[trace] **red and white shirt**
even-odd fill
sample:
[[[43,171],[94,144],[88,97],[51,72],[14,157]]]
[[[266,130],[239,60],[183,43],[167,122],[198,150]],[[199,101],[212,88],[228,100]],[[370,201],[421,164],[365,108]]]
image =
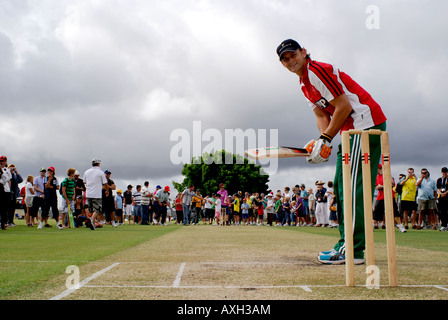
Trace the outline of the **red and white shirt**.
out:
[[[379,104],[372,98],[370,94],[366,91],[349,76],[331,64],[308,60],[306,72],[300,79],[301,89],[314,111],[317,106],[332,116],[335,109],[333,105],[331,105],[330,101],[345,93],[353,109],[352,113],[343,126],[341,131],[352,129],[367,129],[380,124],[387,120]]]

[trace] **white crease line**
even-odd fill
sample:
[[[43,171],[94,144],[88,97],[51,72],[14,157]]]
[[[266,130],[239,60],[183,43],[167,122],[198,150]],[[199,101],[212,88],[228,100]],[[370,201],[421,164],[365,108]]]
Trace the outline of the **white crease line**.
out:
[[[215,289],[213,288],[222,289],[275,289],[286,288],[292,289],[296,288],[301,289],[307,292],[312,292],[312,289],[323,288],[346,288],[346,286],[342,284],[337,284],[333,285],[281,285],[277,286],[273,285],[251,286],[215,285],[205,285],[197,286],[193,285],[189,286],[173,285],[169,286],[169,285],[163,286],[165,285],[86,285],[85,288],[152,288],[167,289],[171,288],[182,289]],[[398,285],[397,288],[435,288],[443,290],[448,291],[447,287],[443,285]],[[354,287],[366,288],[366,285],[357,285]],[[381,288],[388,288],[388,285],[380,285]]]
[[[309,286],[304,286],[300,287],[305,291],[308,292],[312,292],[312,291]]]
[[[175,280],[172,286],[173,287],[179,287],[181,279],[184,269],[186,265],[186,263],[181,263],[180,267]]]
[[[293,285],[289,286],[285,285],[275,286],[276,285],[252,286],[244,286],[222,285],[207,285],[195,286],[193,285],[189,286],[173,285],[169,286],[157,285],[86,285],[85,288],[160,288],[167,289],[171,288],[186,289],[211,289],[215,288],[228,289],[269,289],[290,288],[292,289],[297,288],[301,289],[307,292],[312,292],[311,288],[313,287],[317,288],[324,287],[344,287],[344,285]]]
[[[108,267],[97,272],[91,276],[80,282],[79,284],[75,285],[71,288],[52,298],[49,300],[59,300],[69,295],[75,291],[85,286],[91,281],[98,277],[107,272],[113,268],[119,265],[121,263],[114,263]]]
[[[448,288],[438,285],[435,285],[435,289],[436,288],[443,290],[448,291]]]
[[[178,262],[164,261],[115,261],[81,260],[0,260],[0,263],[60,263],[64,264],[69,263],[94,263],[96,264],[105,263],[138,264],[170,264]],[[218,264],[243,265],[248,264],[253,265],[254,263],[262,265],[294,265],[301,266],[310,262],[311,261],[294,262],[282,261],[254,261],[256,262],[248,261],[205,261],[201,262],[189,262],[196,264]],[[400,265],[421,264],[448,264],[448,261],[424,261],[420,262],[400,262]],[[316,266],[323,266],[319,263],[314,261]]]

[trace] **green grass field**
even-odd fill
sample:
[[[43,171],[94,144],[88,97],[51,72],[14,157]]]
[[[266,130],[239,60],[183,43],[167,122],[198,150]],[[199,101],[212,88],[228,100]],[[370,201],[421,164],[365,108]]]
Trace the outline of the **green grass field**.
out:
[[[0,299],[26,299],[30,295],[34,297],[33,293],[38,292],[44,283],[56,275],[64,274],[67,266],[72,265],[80,266],[103,259],[112,254],[123,251],[177,229],[176,227],[164,228],[159,227],[147,228],[143,226],[125,226],[113,229],[109,226],[93,231],[86,228],[59,230],[55,227],[54,221],[49,222],[53,227],[39,230],[35,227],[30,228],[17,221],[18,227],[11,228],[4,232],[0,233],[0,265],[2,271],[0,275]]]
[[[69,275],[66,271],[68,266],[77,266],[80,271],[80,281],[85,281],[81,287],[63,295],[61,299],[85,300],[90,299],[107,300],[161,299],[184,300],[260,299],[264,300],[379,299],[447,300],[448,296],[448,233],[430,230],[411,230],[404,234],[396,232],[398,271],[398,288],[388,288],[385,230],[375,230],[375,250],[376,262],[381,272],[381,287],[377,289],[366,289],[365,266],[355,266],[356,288],[345,288],[345,266],[324,266],[316,262],[317,251],[330,249],[338,238],[338,229],[300,227],[217,226],[203,225],[183,227],[172,224],[168,226],[151,226],[127,225],[116,228],[109,226],[93,231],[87,228],[58,230],[52,220],[53,228],[38,229],[25,226],[22,220],[16,220],[17,226],[0,233],[0,300],[50,300],[67,291],[66,280]]]

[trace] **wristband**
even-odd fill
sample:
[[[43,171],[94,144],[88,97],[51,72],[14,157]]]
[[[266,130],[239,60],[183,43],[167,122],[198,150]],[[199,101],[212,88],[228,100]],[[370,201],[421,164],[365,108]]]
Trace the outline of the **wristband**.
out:
[[[323,139],[331,143],[332,139],[332,137],[325,133],[322,133],[320,137],[319,138],[319,139]]]

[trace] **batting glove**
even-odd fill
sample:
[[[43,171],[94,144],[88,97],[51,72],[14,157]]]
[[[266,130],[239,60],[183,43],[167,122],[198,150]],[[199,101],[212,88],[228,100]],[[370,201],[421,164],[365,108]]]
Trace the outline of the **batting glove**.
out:
[[[332,146],[331,144],[332,138],[326,134],[322,134],[318,140],[313,140],[308,143],[305,147],[311,155],[306,158],[309,163],[314,164],[318,164],[322,163],[327,162],[332,150]]]

